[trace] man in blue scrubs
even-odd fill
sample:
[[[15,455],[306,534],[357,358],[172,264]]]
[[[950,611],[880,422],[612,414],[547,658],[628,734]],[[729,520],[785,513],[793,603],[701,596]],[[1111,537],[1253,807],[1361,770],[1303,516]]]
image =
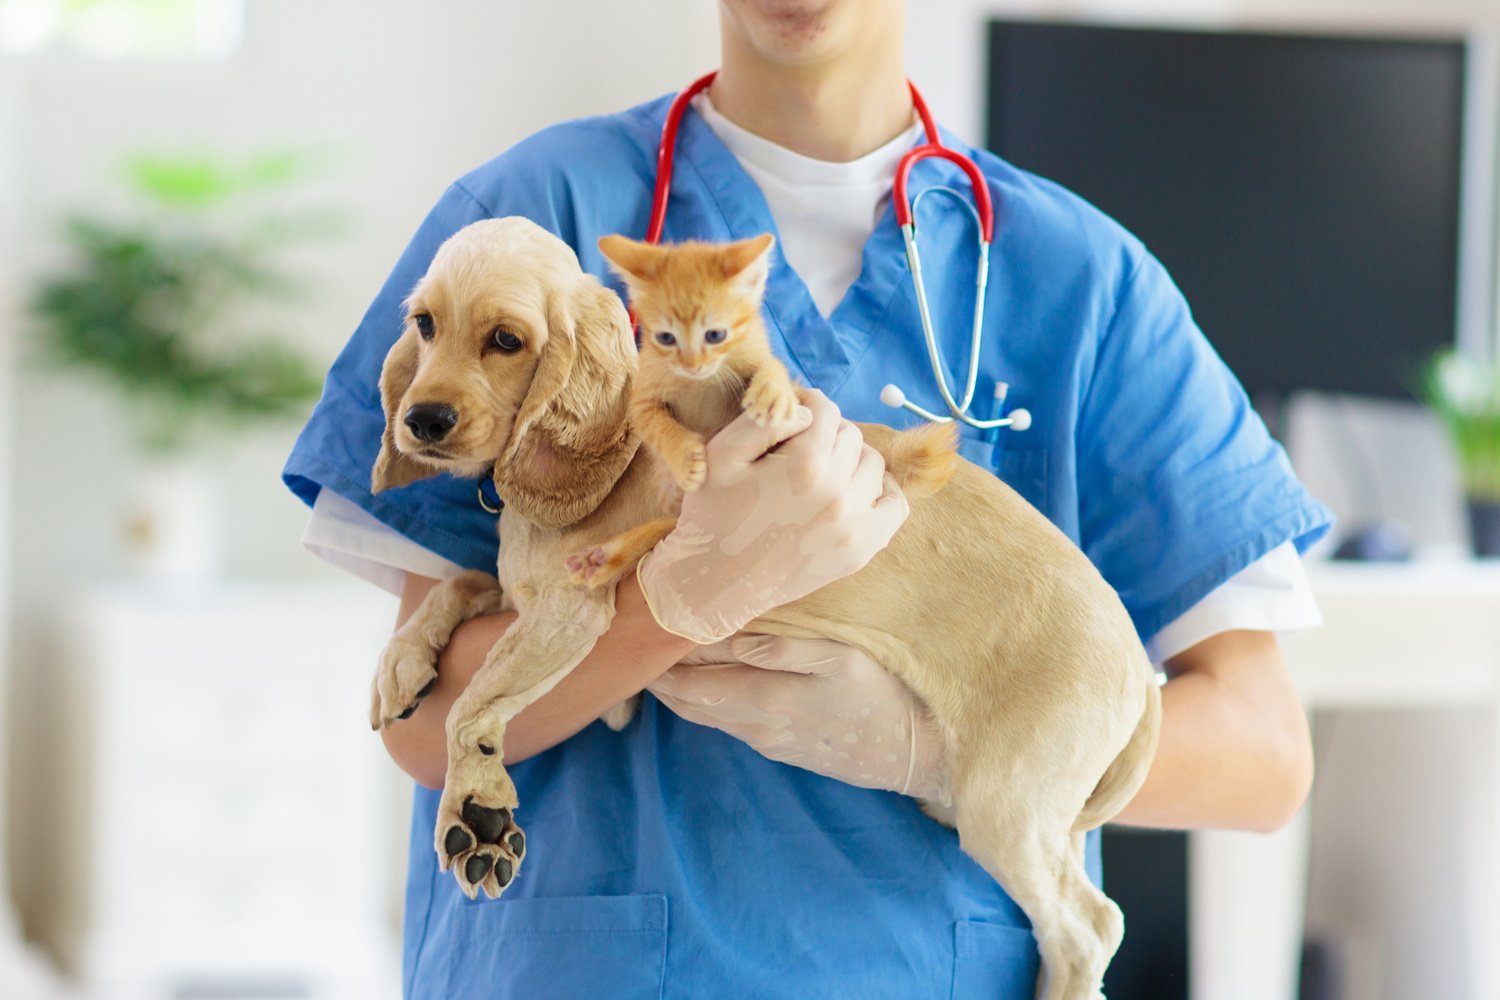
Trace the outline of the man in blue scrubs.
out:
[[[639,717],[621,734],[592,723],[605,709],[658,681],[689,647],[653,620],[633,577],[621,583],[613,628],[570,676],[509,724],[503,754],[519,792],[529,856],[502,900],[469,902],[436,866],[431,832],[445,765],[444,714],[512,619],[500,614],[464,624],[441,659],[437,687],[412,717],[385,732],[391,756],[417,780],[405,920],[405,993],[411,997],[626,997],[1031,998],[1038,960],[1023,914],[895,782],[864,781],[829,761],[828,776],[766,759],[742,720],[764,703],[828,704],[869,694],[869,672],[799,665],[795,647],[754,658],[725,685],[703,668],[674,669],[662,696],[698,721],[690,723],[648,694]],[[1074,196],[946,135],[980,164],[998,207],[980,381],[1005,380],[1035,421],[1025,433],[964,431],[963,455],[1001,476],[1076,541],[1121,595],[1149,649],[1166,670],[1162,741],[1147,783],[1119,821],[1161,827],[1278,828],[1301,806],[1312,776],[1308,731],[1274,634],[1317,622],[1296,554],[1328,529],[1328,513],[1307,495],[1201,333],[1163,269],[1134,238]],[[881,386],[894,381],[928,409],[937,405],[899,235],[888,208],[891,158],[918,140],[903,74],[900,0],[722,0],[723,58],[719,79],[683,120],[664,239],[732,240],[775,231],[783,254],[770,275],[765,310],[775,348],[797,378],[824,391],[847,419],[905,424],[912,419],[877,402]],[[476,219],[524,214],[573,245],[585,269],[608,280],[597,237],[645,233],[657,142],[669,97],[618,114],[562,124],[532,137],[451,185],[424,222],[329,375],[324,396],[285,467],[286,483],[314,507],[308,547],[400,594],[403,622],[438,578],[462,568],[494,568],[494,520],[475,503],[474,484],[442,477],[372,496],[367,486],[383,423],[375,389],[381,360],[401,328],[401,304],[444,238]],[[965,359],[972,304],[973,226],[961,207],[931,198],[920,219],[934,319],[950,359]],[[967,184],[949,165],[926,161],[913,175],[912,188]]]

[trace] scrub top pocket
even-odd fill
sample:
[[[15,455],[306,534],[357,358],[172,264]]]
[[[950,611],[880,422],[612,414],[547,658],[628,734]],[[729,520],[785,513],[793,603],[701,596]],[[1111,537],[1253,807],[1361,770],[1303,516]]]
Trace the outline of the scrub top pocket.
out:
[[[667,899],[661,894],[501,899],[445,908],[442,921],[428,929],[427,941],[443,941],[442,947],[423,956],[412,1000],[456,1000],[533,1000],[544,997],[608,997],[614,1000],[658,1000],[662,996],[667,942]],[[427,961],[441,962],[445,968],[424,967]]]
[[[1030,929],[975,921],[960,921],[955,924],[955,958],[951,1000],[1031,1000],[1035,993],[1041,961]]]

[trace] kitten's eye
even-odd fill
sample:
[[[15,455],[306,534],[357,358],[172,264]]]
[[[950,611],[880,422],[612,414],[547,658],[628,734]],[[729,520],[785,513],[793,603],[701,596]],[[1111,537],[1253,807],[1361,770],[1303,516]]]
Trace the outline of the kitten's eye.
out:
[[[723,329],[710,329],[704,332],[705,343],[716,344],[723,342],[727,336],[727,331]]]
[[[659,345],[666,346],[673,346],[676,342],[676,338],[672,333],[666,332],[658,332],[654,338]]]
[[[521,339],[503,328],[496,328],[491,335],[490,346],[505,353],[514,353],[522,348],[523,344]]]
[[[421,339],[430,341],[433,337],[435,333],[434,323],[432,318],[429,314],[421,313],[413,317]]]

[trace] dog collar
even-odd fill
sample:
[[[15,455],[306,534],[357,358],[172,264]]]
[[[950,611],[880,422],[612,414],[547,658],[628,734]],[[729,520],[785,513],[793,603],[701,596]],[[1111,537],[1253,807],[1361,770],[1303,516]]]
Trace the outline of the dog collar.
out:
[[[504,507],[504,500],[499,496],[493,481],[493,476],[485,476],[478,481],[477,488],[477,494],[479,503],[483,509],[492,514],[498,515]]]

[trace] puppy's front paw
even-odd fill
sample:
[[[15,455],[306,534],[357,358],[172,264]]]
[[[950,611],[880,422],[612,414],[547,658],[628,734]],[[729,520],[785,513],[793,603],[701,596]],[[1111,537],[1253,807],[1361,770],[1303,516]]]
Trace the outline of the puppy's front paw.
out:
[[[765,426],[772,423],[782,423],[790,420],[798,404],[797,393],[791,384],[772,379],[753,380],[741,400],[741,406],[759,426]]]
[[[486,766],[469,763],[455,768],[451,763],[444,793],[438,808],[436,828],[436,848],[442,870],[452,869],[462,891],[472,900],[481,889],[489,899],[497,898],[515,877],[526,852],[525,834],[513,819],[517,800],[514,787],[501,765],[492,757],[485,757]]]
[[[426,643],[398,636],[390,641],[383,651],[372,686],[370,721],[372,729],[378,730],[411,716],[423,698],[429,694],[437,679],[434,653]]]

